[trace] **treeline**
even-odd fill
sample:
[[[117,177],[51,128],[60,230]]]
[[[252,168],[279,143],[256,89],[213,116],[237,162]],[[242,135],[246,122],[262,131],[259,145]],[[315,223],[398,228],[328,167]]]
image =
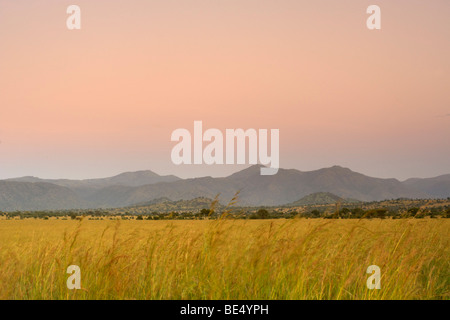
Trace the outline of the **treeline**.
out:
[[[284,213],[276,212],[270,212],[265,209],[261,209],[254,213],[248,215],[248,218],[253,219],[265,219],[288,218],[309,218],[314,219],[314,218],[337,219],[371,219],[375,218],[384,219],[389,218],[393,219],[412,218],[417,218],[417,219],[429,217],[430,218],[450,218],[450,207],[446,207],[426,209],[422,209],[415,207],[404,210],[379,208],[381,209],[371,209],[365,210],[361,208],[343,208],[332,213],[326,210],[321,211],[317,209],[310,210],[303,212],[290,212]]]
[[[107,210],[50,211],[17,212],[0,212],[0,216],[9,219],[21,219],[30,218],[47,220],[51,218],[55,219],[70,220],[80,219],[84,217],[90,220],[117,219],[130,220],[185,220],[226,218],[235,219],[288,219],[299,218],[314,219],[318,218],[331,219],[393,219],[414,218],[418,219],[427,218],[450,218],[450,206],[423,209],[416,207],[405,209],[391,209],[382,208],[365,210],[361,208],[342,208],[331,213],[328,209],[311,209],[300,212],[291,210],[291,211],[270,210],[262,208],[255,211],[243,210],[236,209],[225,213],[204,208],[198,212],[174,212],[164,213],[152,212],[148,214],[134,214],[127,212],[122,214],[112,213]]]
[[[418,219],[427,217],[432,218],[436,218],[440,217],[445,218],[450,218],[450,207],[444,207],[427,209],[423,209],[416,207],[405,209],[385,209],[387,208],[371,209],[365,210],[361,208],[343,208],[334,212],[335,213],[321,212],[316,209],[302,214],[302,216],[309,218],[325,218],[334,219],[338,218],[343,219],[362,219],[366,218],[369,219],[376,218],[383,219],[390,218],[394,219],[411,218],[416,218]]]
[[[73,219],[89,216],[90,217],[102,217],[113,216],[106,210],[91,210],[93,211],[78,210],[74,211],[67,210],[63,211],[26,211],[4,212],[0,212],[0,217],[4,217],[7,219],[17,219],[15,218],[23,219],[27,218],[42,219],[47,220],[50,218]]]

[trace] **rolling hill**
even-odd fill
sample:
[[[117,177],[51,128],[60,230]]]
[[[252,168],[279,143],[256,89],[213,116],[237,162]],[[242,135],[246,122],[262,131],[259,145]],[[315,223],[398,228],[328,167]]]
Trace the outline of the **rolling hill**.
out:
[[[5,180],[1,181],[0,210],[27,210],[124,207],[163,198],[175,201],[205,197],[212,199],[219,193],[221,203],[225,204],[240,190],[238,206],[270,206],[290,204],[306,196],[320,192],[330,193],[344,199],[354,199],[362,201],[372,201],[401,198],[437,198],[450,196],[449,175],[427,179],[412,179],[402,182],[395,179],[383,179],[370,177],[339,166],[304,172],[292,169],[280,169],[275,176],[260,176],[260,165],[255,165],[226,177],[217,178],[207,177],[188,179],[181,179],[174,176],[160,176],[150,171],[128,172],[110,178],[81,180],[46,180],[30,177]]]
[[[50,183],[40,182],[33,183],[29,182],[3,181],[0,180],[0,210],[7,211],[24,211],[31,210],[35,211],[42,210],[58,210],[70,208],[85,208],[86,204],[76,193],[69,188],[55,185]]]
[[[30,182],[46,182],[61,186],[72,188],[101,188],[114,185],[133,186],[139,186],[161,182],[171,182],[179,180],[181,179],[173,175],[161,176],[149,170],[144,171],[128,172],[122,173],[112,177],[93,179],[78,180],[62,179],[42,179],[30,176],[8,179],[3,181]]]
[[[414,189],[414,190],[428,194],[433,197],[438,198],[445,198],[450,197],[450,174],[449,174],[431,178],[425,178],[421,179],[417,178],[408,179],[402,183],[409,188]]]
[[[345,199],[338,196],[334,194],[327,192],[317,192],[312,194],[311,194],[304,197],[292,203],[285,205],[288,206],[298,206],[317,205],[336,204],[334,203],[340,202],[344,204],[347,203],[355,203],[360,201],[349,199]]]

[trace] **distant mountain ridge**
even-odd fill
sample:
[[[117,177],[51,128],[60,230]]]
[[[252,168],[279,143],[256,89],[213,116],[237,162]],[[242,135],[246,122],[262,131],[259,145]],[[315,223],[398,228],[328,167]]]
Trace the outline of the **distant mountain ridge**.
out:
[[[437,177],[431,178],[416,178],[408,179],[402,183],[412,189],[426,193],[432,195],[437,198],[445,198],[450,197],[450,174],[445,174],[447,175],[442,175]]]
[[[139,186],[161,182],[171,182],[179,180],[181,179],[173,175],[161,176],[149,170],[142,170],[144,171],[128,172],[122,173],[112,177],[92,179],[77,180],[65,179],[42,179],[30,176],[8,179],[3,181],[30,182],[45,182],[67,187],[71,188],[88,187],[92,187],[96,188],[114,185],[133,186]]]
[[[450,196],[450,174],[428,179],[410,179],[402,183],[396,179],[384,179],[370,177],[339,166],[305,172],[293,169],[280,169],[275,176],[260,176],[260,165],[255,165],[226,177],[217,178],[207,177],[183,179],[173,176],[161,176],[151,171],[126,172],[110,178],[79,180],[57,179],[53,180],[28,177],[4,180],[0,180],[0,210],[8,211],[19,210],[46,210],[123,207],[152,201],[156,199],[165,198],[171,201],[186,200],[204,197],[212,199],[219,193],[221,203],[225,204],[240,190],[238,206],[270,206],[290,204],[306,196],[316,193],[330,193],[344,199],[354,199],[362,201],[372,201],[402,198],[445,198]]]
[[[83,201],[75,192],[68,188],[49,183],[41,182],[32,183],[28,182],[5,181],[0,180],[0,210],[6,211],[27,210],[32,210],[36,211],[41,210],[60,210],[70,208],[76,208],[83,205]]]

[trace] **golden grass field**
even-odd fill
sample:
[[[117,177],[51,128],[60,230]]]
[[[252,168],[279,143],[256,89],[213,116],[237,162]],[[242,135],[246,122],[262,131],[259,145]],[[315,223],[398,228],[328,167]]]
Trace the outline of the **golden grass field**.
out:
[[[204,220],[190,221],[82,220],[0,220],[0,299],[448,299],[450,295],[449,254],[449,219],[351,220],[298,219],[286,220]],[[81,269],[82,290],[68,290],[66,267],[77,264]],[[381,269],[381,290],[369,290],[366,286],[367,277],[366,270],[369,265],[378,265]]]

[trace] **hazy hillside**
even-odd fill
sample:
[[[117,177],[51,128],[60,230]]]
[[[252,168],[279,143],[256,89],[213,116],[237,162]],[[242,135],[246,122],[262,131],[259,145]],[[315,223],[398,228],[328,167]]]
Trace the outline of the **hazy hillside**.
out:
[[[373,201],[387,199],[392,199],[404,197],[407,198],[427,198],[427,194],[416,190],[412,190],[404,185],[396,179],[385,179],[369,177],[364,175],[339,166],[322,169],[314,171],[306,172],[302,182],[314,189],[313,192],[330,192],[344,198],[350,198],[365,201]]]
[[[92,207],[120,207],[132,205],[160,198],[166,197],[173,200],[187,200],[200,197],[214,198],[217,193],[221,193],[225,197],[236,190],[230,187],[228,192],[223,192],[228,188],[219,181],[224,178],[215,178],[208,177],[201,178],[181,180],[173,182],[163,182],[155,184],[136,187],[115,186],[103,188],[90,195],[87,199]]]
[[[198,212],[203,209],[210,209],[213,199],[202,197],[189,200],[184,200],[172,201],[166,198],[156,199],[147,203],[141,203],[134,206],[123,208],[127,210],[129,209],[134,212],[144,212],[148,213],[152,212],[165,213],[174,211],[175,212]],[[216,210],[223,207],[218,204],[215,206]]]
[[[100,188],[117,185],[128,186],[139,186],[161,182],[170,182],[179,180],[181,179],[173,175],[161,176],[149,170],[144,171],[126,172],[112,177],[93,179],[78,180],[62,179],[42,179],[35,177],[30,177],[30,176],[18,178],[8,179],[5,181],[32,182],[45,182],[67,187],[72,188],[86,188],[90,187],[95,188]]]
[[[29,210],[53,210],[71,208],[84,208],[86,205],[83,200],[78,197],[75,192],[67,188],[48,183],[39,182],[39,183],[4,181],[0,181],[0,210],[7,211],[14,211],[18,210],[22,211]]]
[[[403,184],[412,189],[429,194],[430,195],[437,198],[445,198],[450,197],[450,174],[446,174],[448,175],[444,175],[432,178],[426,178],[422,179],[416,178],[409,179],[403,182]]]
[[[338,202],[340,202],[344,204],[347,203],[353,203],[358,202],[357,200],[347,199],[342,198],[334,194],[327,192],[318,192],[306,196],[290,204],[287,205],[290,206],[298,206],[313,205],[317,205],[334,204]]]
[[[224,204],[230,200],[236,191],[240,190],[239,205],[247,206],[272,205],[280,205],[293,202],[307,195],[317,192],[330,192],[344,198],[350,198],[365,201],[370,201],[404,197],[409,198],[425,198],[429,196],[419,191],[410,189],[395,179],[383,179],[368,177],[339,166],[308,172],[301,172],[297,170],[280,169],[275,176],[260,176],[259,166],[253,166],[224,178],[213,178],[209,177],[181,180],[169,183],[160,183],[136,187],[129,187],[119,186],[104,188],[91,195],[88,200],[92,206],[111,207],[124,206],[159,198],[164,197],[174,200],[186,200],[201,197],[214,198],[215,195],[220,194],[221,203]]]
[[[133,207],[149,206],[162,204],[163,203],[168,203],[173,202],[172,200],[166,197],[161,197],[163,198],[152,199],[154,200],[138,203],[133,205]]]
[[[26,177],[1,181],[0,210],[9,210],[79,208],[104,208],[123,207],[143,203],[148,203],[156,199],[166,198],[170,201],[187,200],[203,197],[212,199],[219,193],[221,203],[225,204],[232,198],[236,191],[240,191],[238,206],[269,206],[289,204],[315,193],[330,193],[340,198],[367,201],[402,198],[417,198],[446,197],[450,195],[450,175],[427,179],[411,179],[402,183],[395,179],[384,179],[369,177],[339,166],[306,172],[296,170],[280,169],[275,176],[260,176],[260,166],[256,165],[223,178],[206,177],[190,179],[180,179],[174,176],[160,176],[150,171],[144,171],[124,173],[110,178],[82,180],[43,180],[32,177]],[[329,195],[322,200],[330,201],[334,198]]]

